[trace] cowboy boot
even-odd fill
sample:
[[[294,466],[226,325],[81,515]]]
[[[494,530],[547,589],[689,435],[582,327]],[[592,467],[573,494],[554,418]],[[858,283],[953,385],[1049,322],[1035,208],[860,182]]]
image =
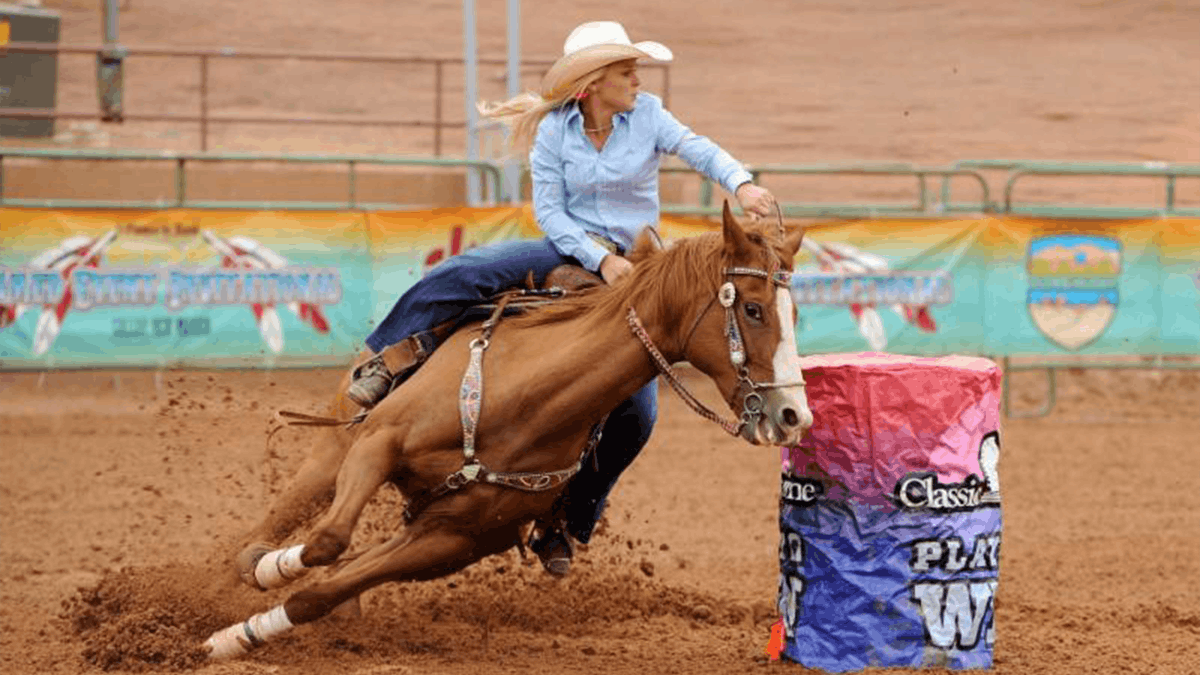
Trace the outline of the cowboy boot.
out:
[[[364,409],[371,409],[390,392],[394,376],[387,366],[383,354],[370,359],[355,369],[352,381],[346,391],[346,396]]]
[[[574,547],[570,537],[566,532],[563,524],[549,525],[543,523],[535,527],[529,538],[529,547],[538,557],[546,571],[553,576],[560,578],[565,577],[569,572],[574,551]]]
[[[417,333],[387,347],[354,370],[351,383],[346,390],[346,396],[365,409],[370,409],[382,400],[393,389],[414,373],[430,356],[434,348],[428,344],[437,345],[453,331],[455,321],[448,321],[426,332],[424,339]]]

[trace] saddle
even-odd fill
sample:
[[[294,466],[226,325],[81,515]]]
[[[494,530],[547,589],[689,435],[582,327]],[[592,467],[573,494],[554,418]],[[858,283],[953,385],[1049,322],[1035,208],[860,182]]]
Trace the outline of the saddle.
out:
[[[471,316],[447,321],[422,334],[413,335],[383,350],[378,356],[393,378],[392,383],[393,389],[407,379],[433,352],[443,342]],[[510,294],[514,291],[528,292],[532,300],[539,303],[602,285],[604,281],[597,275],[577,265],[565,264],[557,267],[549,273],[540,288],[535,284],[532,270],[527,277],[523,288],[519,286],[504,291],[500,295]],[[492,308],[494,304],[488,301],[477,309]],[[510,303],[509,308],[518,309],[521,303]]]

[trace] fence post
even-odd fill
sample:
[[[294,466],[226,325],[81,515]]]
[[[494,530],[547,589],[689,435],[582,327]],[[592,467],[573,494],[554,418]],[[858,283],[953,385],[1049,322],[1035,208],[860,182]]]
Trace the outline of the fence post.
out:
[[[186,196],[186,185],[185,168],[186,158],[182,156],[176,157],[176,206],[181,207],[185,206]]]
[[[208,56],[202,54],[200,57],[200,134],[201,150],[206,152],[208,150],[207,143],[207,134],[208,126],[207,122],[208,106],[208,89],[207,85],[208,75]]]
[[[442,117],[443,99],[443,61],[439,59],[435,63],[435,87],[434,110],[434,157],[440,157],[442,153],[442,135],[443,121]]]

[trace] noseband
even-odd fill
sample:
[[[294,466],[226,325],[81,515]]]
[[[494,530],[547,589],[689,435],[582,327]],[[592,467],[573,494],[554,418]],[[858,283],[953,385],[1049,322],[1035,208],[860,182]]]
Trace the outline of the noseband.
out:
[[[714,302],[719,302],[726,312],[725,331],[730,361],[738,374],[738,391],[742,393],[743,410],[737,422],[727,420],[706,406],[687,390],[661,352],[653,343],[633,308],[628,309],[627,318],[633,332],[640,340],[669,384],[693,410],[702,416],[721,425],[730,435],[737,436],[748,430],[753,430],[763,415],[763,390],[805,385],[804,379],[788,382],[757,382],[752,379],[746,364],[745,342],[734,310],[738,292],[731,278],[735,276],[753,276],[765,279],[778,287],[789,288],[791,273],[776,267],[768,271],[756,268],[732,267],[724,269],[726,280],[695,320],[684,341],[682,352],[686,358],[687,347],[694,332]]]

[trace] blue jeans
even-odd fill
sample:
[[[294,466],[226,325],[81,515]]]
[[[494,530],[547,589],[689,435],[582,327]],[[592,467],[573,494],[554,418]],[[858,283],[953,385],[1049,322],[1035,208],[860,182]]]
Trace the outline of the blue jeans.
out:
[[[375,353],[412,335],[417,335],[428,352],[439,346],[430,329],[447,321],[463,318],[471,308],[503,290],[523,285],[530,271],[539,286],[552,270],[562,264],[579,264],[574,259],[561,255],[547,239],[505,241],[468,250],[439,264],[400,297],[389,313],[365,341]],[[563,497],[569,533],[580,541],[587,544],[603,511],[607,497],[622,472],[629,466],[648,440],[657,416],[657,385],[653,381],[616,407],[609,416],[596,450],[598,469],[589,462],[569,484]]]

